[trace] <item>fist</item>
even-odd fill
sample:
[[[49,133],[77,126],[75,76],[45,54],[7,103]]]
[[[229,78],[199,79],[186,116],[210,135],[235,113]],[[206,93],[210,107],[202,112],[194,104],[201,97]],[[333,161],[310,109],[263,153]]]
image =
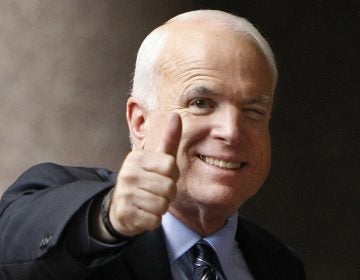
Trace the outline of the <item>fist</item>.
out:
[[[182,125],[180,116],[175,113],[153,113],[152,120],[148,123],[146,140],[143,149],[131,151],[124,161],[118,176],[116,186],[112,196],[109,215],[111,223],[116,230],[122,234],[128,236],[133,236],[148,230],[152,230],[160,226],[162,215],[167,212],[170,204],[175,198],[177,189],[176,185],[179,175],[179,171],[176,162],[176,156],[181,136]]]

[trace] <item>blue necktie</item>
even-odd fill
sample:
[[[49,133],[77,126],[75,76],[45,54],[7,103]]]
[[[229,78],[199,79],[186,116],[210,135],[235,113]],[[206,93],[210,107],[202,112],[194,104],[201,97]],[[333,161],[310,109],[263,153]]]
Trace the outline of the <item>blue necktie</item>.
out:
[[[196,243],[192,249],[192,253],[194,260],[194,280],[216,280],[225,279],[225,277],[221,276],[221,270],[219,262],[217,256],[215,252],[208,243],[204,240],[200,240],[200,241]]]

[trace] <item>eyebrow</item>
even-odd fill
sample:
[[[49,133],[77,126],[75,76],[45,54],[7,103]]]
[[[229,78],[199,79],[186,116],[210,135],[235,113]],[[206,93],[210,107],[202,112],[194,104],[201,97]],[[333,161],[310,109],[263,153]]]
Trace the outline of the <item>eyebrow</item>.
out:
[[[261,94],[261,95],[253,97],[245,98],[242,102],[242,103],[251,105],[252,104],[257,104],[262,105],[271,106],[273,102],[272,98],[267,95],[263,94]],[[203,86],[193,87],[189,92],[189,95],[218,95],[220,94],[207,87]]]
[[[273,102],[272,98],[267,95],[259,95],[259,96],[248,98],[247,98],[242,102],[245,104],[250,104],[248,105],[254,104],[258,104],[262,105],[271,106]]]
[[[190,89],[188,93],[190,95],[219,95],[218,93],[207,87],[203,86],[198,86]]]

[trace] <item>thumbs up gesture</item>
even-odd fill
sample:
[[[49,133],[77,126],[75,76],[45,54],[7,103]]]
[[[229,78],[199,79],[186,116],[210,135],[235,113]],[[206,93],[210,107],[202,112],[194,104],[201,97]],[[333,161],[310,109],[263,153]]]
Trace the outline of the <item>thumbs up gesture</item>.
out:
[[[130,152],[124,161],[118,176],[114,192],[111,200],[109,216],[113,227],[120,233],[127,236],[133,236],[148,230],[152,230],[160,226],[162,215],[167,212],[170,204],[175,198],[176,194],[176,183],[179,176],[179,172],[176,162],[176,156],[181,137],[182,125],[180,116],[175,113],[170,113],[152,113],[152,121],[148,121],[147,134],[143,149],[134,150]]]

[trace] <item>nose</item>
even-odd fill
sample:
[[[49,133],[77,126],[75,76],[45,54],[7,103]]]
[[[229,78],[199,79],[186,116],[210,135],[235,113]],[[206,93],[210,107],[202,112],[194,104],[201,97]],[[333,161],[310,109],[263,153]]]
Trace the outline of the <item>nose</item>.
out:
[[[214,125],[212,131],[212,137],[220,141],[229,146],[233,146],[239,144],[240,141],[244,134],[242,126],[241,114],[237,108],[228,108],[219,113],[215,116]]]

